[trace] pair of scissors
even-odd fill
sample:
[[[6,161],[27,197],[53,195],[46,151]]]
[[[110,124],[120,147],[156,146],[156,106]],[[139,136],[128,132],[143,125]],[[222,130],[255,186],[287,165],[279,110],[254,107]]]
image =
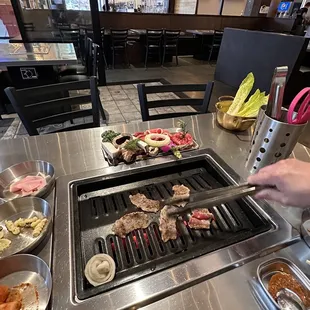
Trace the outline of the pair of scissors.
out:
[[[288,111],[287,118],[287,122],[290,124],[303,124],[310,120],[310,87],[307,87],[300,91],[293,100],[290,105]],[[297,112],[295,110],[297,105],[299,105],[300,103],[300,106]]]

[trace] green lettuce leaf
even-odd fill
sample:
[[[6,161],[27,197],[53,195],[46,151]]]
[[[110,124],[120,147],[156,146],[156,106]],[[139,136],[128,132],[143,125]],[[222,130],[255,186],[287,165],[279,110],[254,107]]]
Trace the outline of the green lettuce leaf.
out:
[[[252,72],[250,72],[247,76],[242,82],[236,94],[232,104],[231,105],[228,110],[227,113],[231,115],[237,115],[246,99],[251,91],[253,87],[254,83],[254,76]]]
[[[242,107],[241,109],[237,114],[237,116],[246,117],[257,117],[260,107],[268,102],[269,95],[265,96],[265,92],[260,92],[259,88],[249,99]]]

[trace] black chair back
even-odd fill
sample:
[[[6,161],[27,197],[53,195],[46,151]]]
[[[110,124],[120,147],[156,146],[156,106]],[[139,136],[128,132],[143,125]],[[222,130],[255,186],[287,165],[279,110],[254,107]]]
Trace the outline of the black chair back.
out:
[[[176,63],[178,66],[178,43],[181,31],[179,30],[169,30],[165,29],[164,31],[163,54],[162,65],[164,65],[165,61],[166,54],[169,54],[167,53],[174,55],[176,58]]]
[[[79,36],[79,30],[69,29],[60,29],[61,37],[65,40],[71,40],[73,42],[78,42]]]
[[[91,74],[93,69],[92,68],[93,63],[92,52],[93,46],[92,48],[93,43],[93,41],[92,39],[87,37],[85,43],[85,58],[86,70],[86,74],[89,76],[93,74]]]
[[[72,42],[75,48],[78,58],[80,55],[80,35],[79,30],[65,29],[61,29],[60,32],[62,40],[68,42],[66,41]]]
[[[181,30],[169,30],[165,29],[164,32],[164,46],[175,47],[179,44],[178,43],[180,35]]]
[[[212,45],[220,45],[223,37],[223,33],[224,32],[220,31],[215,30],[214,33],[212,43]]]
[[[111,29],[111,36],[112,44],[112,48],[126,48],[128,39],[128,29]]]
[[[92,61],[91,76],[96,76],[97,78],[98,72],[98,68],[99,54],[100,48],[98,44],[93,43],[91,46],[91,57]]]
[[[56,27],[59,31],[64,30],[69,30],[71,29],[71,25],[70,24],[62,23],[58,23],[55,25]]]
[[[90,76],[96,76],[97,78],[98,70],[98,65],[100,48],[98,44],[93,43],[92,39],[88,38],[88,48],[87,67],[87,75]]]
[[[35,29],[35,27],[33,23],[24,23],[24,27],[26,31],[34,31]]]
[[[139,97],[140,107],[143,121],[146,121],[159,119],[179,117],[192,115],[204,113],[207,113],[210,100],[213,88],[213,82],[209,82],[208,84],[197,84],[171,85],[147,86],[144,84],[138,84],[137,88]],[[205,93],[203,99],[193,98],[167,99],[158,100],[154,101],[148,101],[147,94],[152,94],[172,92],[174,93],[185,92],[192,92],[195,91],[200,91]],[[170,106],[174,107],[185,106],[190,106],[194,108],[197,112],[180,112],[161,114],[154,115],[150,115],[149,109],[153,108],[170,107]]]
[[[215,80],[219,81],[234,88],[238,88],[241,82],[249,72],[253,72],[255,79],[253,90],[260,89],[269,93],[274,70],[276,67],[285,65],[289,67],[283,105],[289,105],[296,94],[296,90],[295,86],[302,86],[299,81],[300,72],[299,72],[302,61],[305,57],[307,49],[308,42],[307,38],[301,36],[285,35],[278,33],[272,33],[257,31],[253,31],[245,29],[225,28],[223,37],[216,66],[215,75]]]
[[[145,64],[145,68],[147,67],[147,63],[149,54],[152,53],[154,54],[157,53],[159,58],[159,62],[161,62],[161,48],[162,44],[163,30],[161,29],[147,29],[146,32],[146,45]]]
[[[105,37],[105,28],[101,28],[101,39],[103,44],[105,40],[104,35]]]
[[[85,30],[87,37],[88,37],[92,39],[93,41],[94,37],[94,33],[92,29],[87,29]]]
[[[158,30],[154,29],[147,29],[146,32],[146,39],[147,47],[150,48],[154,47],[158,48],[161,46],[163,34],[163,30],[162,29]]]
[[[101,37],[102,51],[101,49],[103,60],[104,60],[105,68],[108,68],[108,65],[105,53],[105,28],[101,28]]]
[[[86,58],[88,53],[87,42],[87,37],[85,29],[81,28],[79,30],[79,43],[81,58],[83,66],[84,65],[86,65]]]
[[[69,131],[74,130],[100,126],[99,105],[101,105],[96,77],[92,77],[88,80],[80,81],[76,82],[62,83],[18,90],[13,87],[9,87],[4,90],[6,94],[25,127],[29,135],[39,135],[38,128],[44,127],[48,125],[63,123],[67,121],[72,121],[77,118],[78,124],[74,124],[69,127],[54,131],[53,132]],[[75,107],[81,104],[90,103],[93,105],[90,109],[80,110],[76,110]],[[78,91],[80,90],[91,90],[89,95],[80,94],[71,97],[73,91]],[[80,118],[88,117],[92,115],[92,121],[81,123]],[[45,99],[53,97],[50,100]]]
[[[214,58],[214,52],[216,52],[216,57],[220,48],[223,36],[223,33],[224,32],[215,30],[213,36],[212,40],[212,44],[211,45],[207,45],[209,54],[208,61],[210,62],[212,58],[213,56]]]

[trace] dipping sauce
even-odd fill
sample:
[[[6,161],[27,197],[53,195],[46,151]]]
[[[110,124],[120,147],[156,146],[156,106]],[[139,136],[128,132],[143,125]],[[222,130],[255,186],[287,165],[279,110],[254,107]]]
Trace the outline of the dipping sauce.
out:
[[[268,290],[275,301],[276,299],[276,295],[281,289],[285,288],[289,289],[297,294],[300,298],[304,304],[306,306],[310,306],[310,303],[309,292],[304,290],[304,289],[301,285],[292,275],[283,272],[279,272],[274,275],[271,278],[268,285]]]

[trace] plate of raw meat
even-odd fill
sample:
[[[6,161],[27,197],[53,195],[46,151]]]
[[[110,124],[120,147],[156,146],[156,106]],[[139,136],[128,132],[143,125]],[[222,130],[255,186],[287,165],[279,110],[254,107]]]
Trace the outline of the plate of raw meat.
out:
[[[55,182],[55,175],[53,166],[49,163],[44,161],[38,160],[28,161],[17,164],[10,167],[6,169],[0,173],[0,198],[6,201],[21,197],[25,197],[30,196],[40,197],[47,196],[53,187]]]

